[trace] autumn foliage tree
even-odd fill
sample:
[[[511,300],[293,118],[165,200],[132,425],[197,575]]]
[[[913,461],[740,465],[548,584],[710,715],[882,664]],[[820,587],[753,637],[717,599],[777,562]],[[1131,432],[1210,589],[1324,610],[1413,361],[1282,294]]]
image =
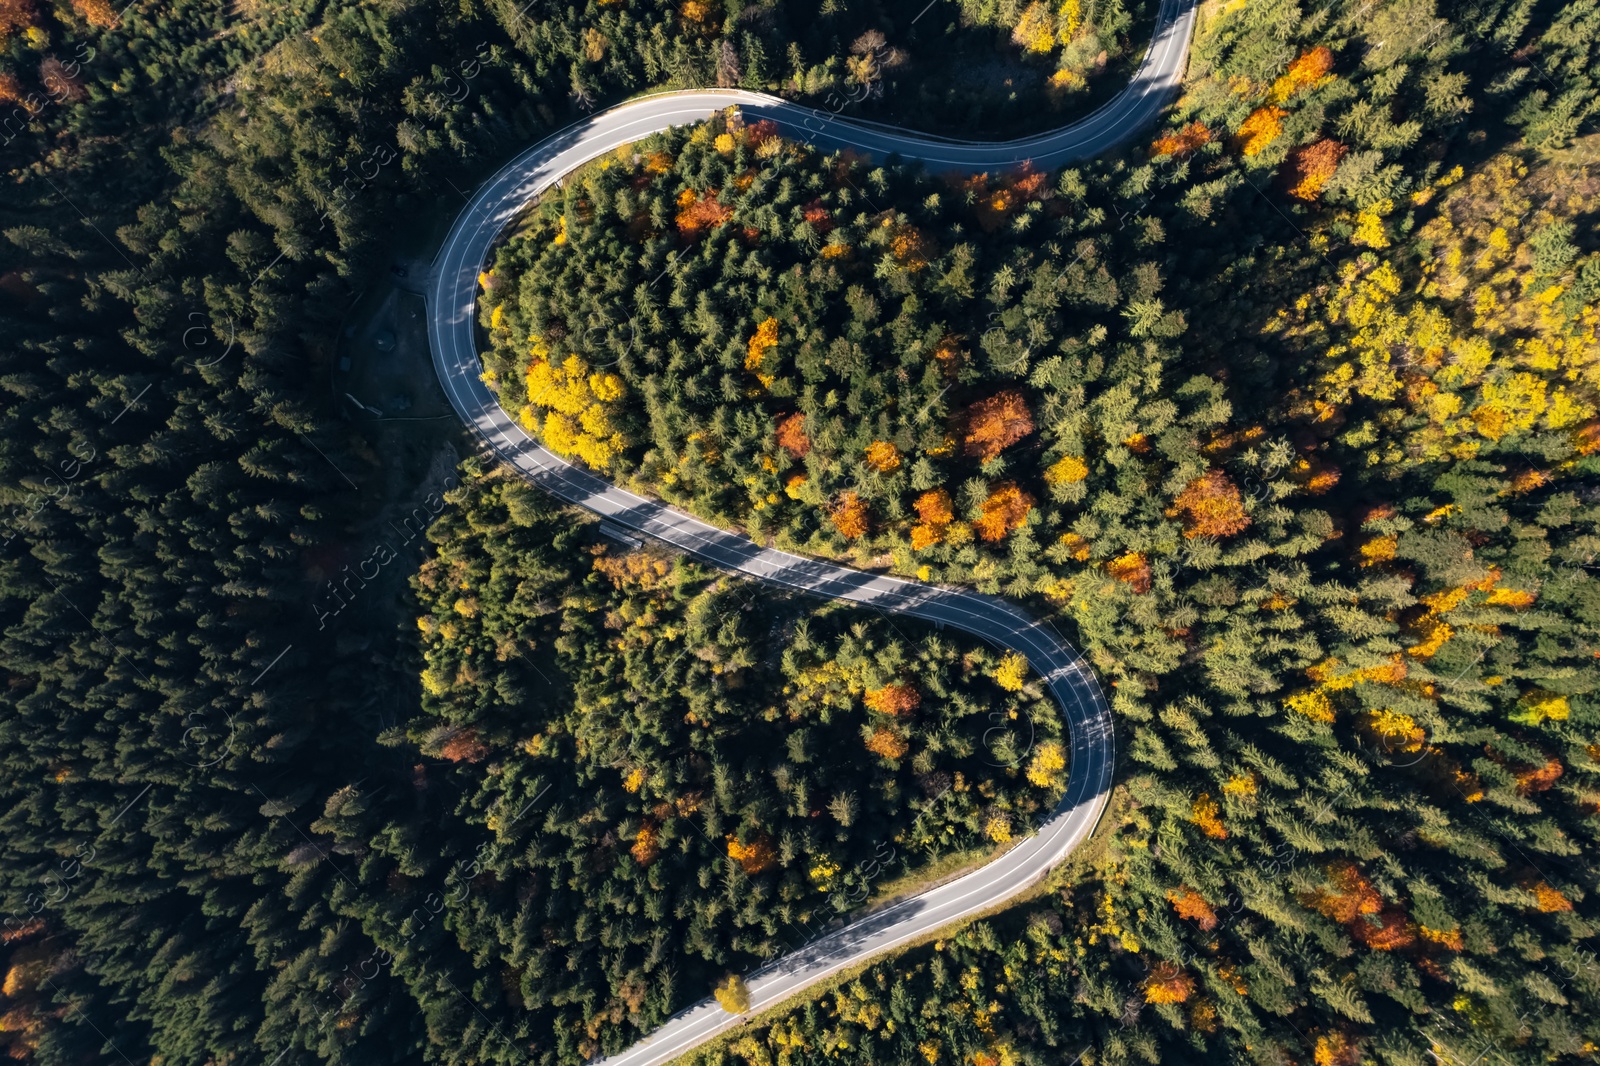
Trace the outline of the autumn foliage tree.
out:
[[[974,530],[981,539],[988,541],[997,541],[1002,539],[1010,532],[1022,527],[1033,508],[1034,501],[1032,496],[1021,490],[1013,483],[1005,483],[996,487],[982,505],[980,517],[972,523]]]
[[[1088,466],[1082,458],[1071,455],[1064,455],[1044,470],[1044,479],[1048,485],[1062,485],[1075,484],[1084,480],[1088,475]]]
[[[1267,99],[1274,104],[1283,103],[1298,93],[1314,86],[1332,70],[1334,59],[1332,51],[1324,46],[1318,46],[1304,52],[1291,63],[1285,73],[1274,82],[1267,95]]]
[[[1201,122],[1193,121],[1174,133],[1167,134],[1155,140],[1151,146],[1150,153],[1152,157],[1186,154],[1199,149],[1211,141],[1212,137],[1211,131]]]
[[[1152,570],[1147,558],[1143,553],[1135,551],[1125,553],[1107,563],[1107,571],[1114,579],[1128,584],[1134,593],[1141,595],[1150,591],[1152,578]]]
[[[920,551],[943,540],[946,529],[954,519],[952,500],[945,489],[941,488],[923,493],[916,498],[913,505],[921,521],[911,530],[911,543],[914,550]]]
[[[1332,1032],[1318,1037],[1314,1046],[1312,1060],[1315,1066],[1357,1066],[1362,1060],[1363,1056],[1359,1045],[1342,1032]]]
[[[728,857],[738,863],[743,871],[748,875],[758,874],[772,866],[777,860],[777,855],[770,837],[765,834],[757,833],[749,841],[740,841],[737,837],[729,836],[726,843]]]
[[[1309,145],[1298,148],[1290,154],[1287,176],[1290,183],[1290,195],[1305,201],[1314,201],[1319,197],[1324,186],[1334,174],[1348,150],[1346,146],[1330,138],[1323,138]]]
[[[687,189],[678,197],[679,210],[674,221],[681,236],[689,240],[697,239],[710,230],[722,226],[733,216],[732,208],[721,204],[718,190],[707,190],[698,194]]]
[[[1026,168],[995,180],[989,174],[977,174],[957,184],[965,197],[971,198],[980,227],[986,232],[995,232],[1023,205],[1039,198],[1045,186],[1045,176],[1041,171]]]
[[[806,431],[806,420],[804,414],[796,411],[779,418],[776,428],[776,442],[795,459],[803,459],[811,450],[811,441]]]
[[[630,854],[640,865],[647,866],[660,856],[661,851],[657,827],[647,821],[638,831],[633,844],[630,849]]]
[[[1206,836],[1216,839],[1226,839],[1229,834],[1221,818],[1221,806],[1207,793],[1201,793],[1192,804],[1189,820],[1198,827]]]
[[[993,673],[995,681],[1002,688],[1008,691],[1020,691],[1026,682],[1029,668],[1029,662],[1025,655],[1015,651],[1005,653],[995,667]]]
[[[474,727],[453,732],[439,748],[440,756],[452,762],[460,762],[477,763],[489,755],[490,749],[481,739],[478,731]]]
[[[1209,931],[1215,929],[1219,923],[1214,908],[1197,892],[1186,885],[1168,891],[1167,898],[1180,917],[1193,920],[1202,931]]]
[[[854,540],[864,536],[868,529],[868,511],[865,503],[858,494],[850,490],[840,494],[828,513],[836,531],[847,540]]]
[[[723,1010],[731,1014],[742,1014],[750,1009],[750,994],[747,986],[743,979],[737,975],[731,975],[714,990],[714,997]]]
[[[1566,895],[1543,879],[1528,883],[1527,891],[1531,893],[1537,910],[1543,913],[1561,913],[1573,911],[1573,903]]]
[[[92,26],[102,28],[113,26],[118,20],[118,13],[108,0],[72,0],[72,8]]]
[[[596,371],[576,353],[558,361],[542,342],[535,348],[539,353],[528,366],[526,378],[530,403],[522,410],[520,420],[526,429],[538,429],[545,445],[561,456],[576,456],[597,470],[607,470],[626,446],[626,437],[618,430],[614,415],[625,391],[620,376],[610,371]]]
[[[802,217],[809,226],[820,236],[826,234],[836,226],[831,213],[820,199],[813,199],[804,207]]]
[[[1550,755],[1543,764],[1518,770],[1514,775],[1517,790],[1520,795],[1528,796],[1551,789],[1564,773],[1564,767],[1559,757]]]
[[[864,695],[864,702],[871,709],[887,715],[898,716],[908,715],[913,712],[920,706],[922,697],[915,685],[908,683],[897,683],[884,686],[878,689],[867,691]]]
[[[778,323],[776,318],[768,317],[760,323],[756,331],[748,341],[746,358],[744,363],[745,369],[761,374],[765,357],[778,345]],[[770,370],[762,379],[764,383],[770,383]]]
[[[868,750],[885,759],[897,760],[903,757],[909,749],[908,742],[898,730],[886,726],[872,729],[866,740],[865,745]]]
[[[1264,150],[1282,133],[1282,120],[1288,114],[1284,109],[1276,106],[1265,106],[1252,112],[1235,132],[1235,140],[1244,156],[1254,156]]]
[[[0,42],[5,41],[13,32],[33,25],[37,17],[37,12],[31,0],[0,0]]]
[[[935,526],[945,526],[952,522],[954,517],[951,497],[945,489],[941,488],[926,492],[918,496],[914,502],[914,507],[922,522]]]
[[[1214,469],[1190,482],[1176,498],[1174,510],[1185,515],[1184,537],[1226,537],[1240,532],[1249,526],[1251,521],[1244,509],[1241,495],[1237,487],[1224,471]]]
[[[1396,951],[1407,947],[1416,941],[1416,926],[1398,907],[1386,906],[1375,915],[1362,917],[1349,923],[1348,927],[1353,937],[1374,951]]]
[[[891,253],[895,261],[907,272],[914,273],[924,269],[936,253],[935,246],[929,237],[914,226],[907,222],[897,227],[890,243]]]
[[[997,457],[1001,451],[1032,433],[1035,426],[1026,399],[1019,390],[1007,389],[969,406],[965,413],[965,429],[963,447],[966,454],[986,462]]]
[[[1357,866],[1347,860],[1337,860],[1327,866],[1325,883],[1301,898],[1305,903],[1325,916],[1343,924],[1353,937],[1374,950],[1391,951],[1407,946],[1416,940],[1416,927],[1399,907],[1386,902]]]
[[[1153,1004],[1176,1004],[1186,1002],[1195,990],[1194,978],[1173,962],[1163,960],[1156,963],[1143,983],[1143,988],[1146,1002]]]
[[[872,469],[881,473],[889,473],[899,469],[902,463],[902,459],[899,451],[893,443],[882,441],[875,441],[867,447],[865,454],[865,460]]]

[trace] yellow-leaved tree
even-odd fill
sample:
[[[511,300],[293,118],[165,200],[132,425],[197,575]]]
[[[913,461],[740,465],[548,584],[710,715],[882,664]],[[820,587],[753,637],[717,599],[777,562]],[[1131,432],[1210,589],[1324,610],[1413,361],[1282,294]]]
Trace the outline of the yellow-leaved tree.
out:
[[[625,439],[613,420],[625,390],[621,376],[609,371],[592,371],[586,361],[574,353],[558,364],[550,356],[548,349],[542,342],[535,345],[527,376],[529,403],[522,409],[520,421],[526,430],[539,433],[544,444],[559,456],[578,458],[596,470],[607,471],[626,446]]]
[[[1026,772],[1027,780],[1038,787],[1048,789],[1059,789],[1063,783],[1063,772],[1067,765],[1064,751],[1059,743],[1051,741],[1041,744],[1036,750]]]
[[[1574,292],[1582,263],[1575,249],[1563,257],[1556,236],[1569,231],[1578,212],[1593,210],[1593,197],[1568,195],[1549,171],[1531,179],[1524,162],[1508,155],[1494,158],[1464,181],[1459,167],[1411,197],[1414,205],[1442,199],[1417,235],[1432,251],[1424,261],[1393,249],[1383,218],[1396,208],[1385,199],[1344,217],[1355,241],[1376,253],[1345,261],[1337,283],[1301,300],[1269,329],[1325,353],[1325,370],[1290,413],[1321,425],[1337,426],[1351,408],[1378,403],[1410,414],[1398,439],[1372,442],[1370,462],[1395,466],[1472,457],[1508,437],[1534,432],[1569,437],[1571,457],[1586,454],[1585,428],[1597,414],[1595,395],[1600,382],[1600,307]]]
[[[724,1010],[732,1014],[741,1014],[749,1010],[750,1004],[750,997],[747,985],[738,975],[731,975],[713,991],[714,997]]]
[[[1020,691],[1026,681],[1029,665],[1025,655],[1012,651],[1003,656],[993,673],[994,680],[1002,688],[1008,691]]]

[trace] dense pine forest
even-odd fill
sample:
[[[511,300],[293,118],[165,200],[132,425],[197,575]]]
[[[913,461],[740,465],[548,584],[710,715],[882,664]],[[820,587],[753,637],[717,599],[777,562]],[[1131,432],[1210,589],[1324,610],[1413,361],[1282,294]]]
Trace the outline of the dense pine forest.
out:
[[[1185,101],[1139,156],[1062,172],[954,179],[847,155],[823,156],[737,118],[657,138],[597,163],[534,210],[484,278],[484,325],[498,348],[487,373],[506,405],[555,450],[765,541],[1023,598],[1068,619],[1116,690],[1138,805],[1101,863],[1064,879],[1050,903],[872,972],[816,1005],[732,1043],[728,1061],[1021,1061],[1080,1046],[1107,1061],[1185,1057],[1419,1061],[1483,1053],[1587,1054],[1596,972],[1590,955],[1595,748],[1597,391],[1600,258],[1586,232],[1597,203],[1591,143],[1571,138],[1588,104],[1536,90],[1507,112],[1493,104],[1527,75],[1500,69],[1477,101],[1469,41],[1410,9],[1369,24],[1329,11],[1286,47],[1262,54],[1244,12],[1207,28]],[[1472,129],[1476,109],[1500,111],[1501,123]],[[1436,139],[1460,129],[1457,153]]]
[[[1017,598],[1074,638],[1110,687],[1123,759],[1103,836],[1033,900],[887,960],[697,1056],[718,1063],[1541,1062],[1590,1059],[1599,1043],[1593,859],[1600,767],[1595,701],[1600,543],[1595,3],[1217,0],[1203,7],[1183,98],[1126,154],[1065,170],[951,178],[880,160],[820,155],[736,114],[602,160],[533,209],[483,279],[487,368],[510,409],[576,460],[768,542]],[[503,157],[599,106],[651,88],[737,85],[963,136],[1048,128],[1096,106],[1141,54],[1151,3],[532,3],[0,0],[0,133],[8,191],[0,206],[0,541],[0,791],[0,1042],[20,1062],[575,1062],[615,1047],[846,909],[1018,837],[1060,791],[1059,716],[1020,664],[963,638],[757,590],[674,557],[611,542],[469,452],[464,438],[351,419],[331,383],[346,313]]]
[[[665,1019],[684,997],[701,997],[730,969],[739,972],[804,942],[886,886],[954,856],[1004,845],[1054,805],[1066,778],[1059,714],[1016,657],[855,609],[826,608],[706,572],[684,560],[605,542],[510,475],[469,483],[427,536],[439,547],[415,577],[426,666],[421,676],[426,714],[408,734],[422,754],[450,762],[458,814],[486,843],[460,901],[448,896],[442,921],[519,988],[528,1031],[555,1033],[563,1061],[627,1044]],[[411,835],[399,824],[378,835],[409,842],[389,860],[403,872]],[[373,838],[370,826],[348,833],[353,845]]]

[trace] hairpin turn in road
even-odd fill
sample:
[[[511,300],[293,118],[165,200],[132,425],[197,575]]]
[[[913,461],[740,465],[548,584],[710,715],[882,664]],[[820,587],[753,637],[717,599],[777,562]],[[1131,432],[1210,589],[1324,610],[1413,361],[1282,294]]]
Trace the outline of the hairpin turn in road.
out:
[[[1026,656],[1065,710],[1070,739],[1070,774],[1066,796],[1035,833],[984,867],[853,921],[764,966],[747,977],[751,1014],[767,1009],[831,974],[1003,902],[1036,882],[1091,834],[1109,798],[1115,751],[1109,708],[1093,673],[1069,645],[1045,625],[1000,599],[856,570],[767,548],[611,484],[553,455],[524,432],[482,381],[474,327],[478,277],[497,236],[525,205],[581,164],[652,133],[705,119],[734,104],[751,120],[772,119],[785,135],[826,149],[847,148],[923,162],[935,170],[1000,170],[1027,162],[1044,169],[1099,154],[1124,142],[1162,113],[1181,82],[1195,16],[1194,0],[1163,0],[1151,46],[1130,83],[1117,97],[1083,120],[1037,137],[990,143],[931,138],[888,126],[858,122],[756,93],[734,90],[707,90],[646,96],[609,109],[547,138],[520,155],[484,184],[456,220],[433,266],[427,293],[430,341],[437,376],[459,416],[532,483],[559,498],[724,568],[786,587],[955,627]],[[740,1023],[709,998],[684,1010],[634,1046],[599,1061],[605,1066],[659,1066]]]

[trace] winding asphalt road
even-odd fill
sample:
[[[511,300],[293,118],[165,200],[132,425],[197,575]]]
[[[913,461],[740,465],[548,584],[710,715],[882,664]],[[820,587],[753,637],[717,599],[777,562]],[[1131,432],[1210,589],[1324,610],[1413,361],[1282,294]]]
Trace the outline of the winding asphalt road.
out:
[[[1074,125],[1027,139],[985,143],[935,138],[877,124],[855,121],[760,94],[730,89],[651,95],[612,108],[546,139],[514,159],[484,185],[457,219],[434,264],[427,293],[432,353],[439,379],[460,417],[536,486],[612,521],[729,569],[782,586],[948,625],[1025,655],[1065,710],[1070,739],[1070,776],[1065,798],[1037,831],[990,864],[829,932],[747,976],[752,1012],[759,1012],[838,971],[967,916],[992,908],[1039,880],[1092,832],[1110,796],[1115,743],[1108,705],[1091,669],[1055,632],[1001,599],[858,571],[770,549],[610,484],[550,453],[526,434],[482,382],[475,332],[476,280],[497,236],[525,205],[584,162],[668,127],[702,120],[737,104],[748,120],[773,119],[785,135],[829,149],[846,147],[921,161],[937,171],[1001,170],[1028,160],[1043,169],[1099,154],[1129,139],[1164,110],[1181,81],[1195,15],[1194,0],[1164,0],[1151,46],[1129,86],[1102,108]],[[740,1023],[709,998],[679,1013],[634,1047],[600,1061],[606,1066],[658,1066]]]

